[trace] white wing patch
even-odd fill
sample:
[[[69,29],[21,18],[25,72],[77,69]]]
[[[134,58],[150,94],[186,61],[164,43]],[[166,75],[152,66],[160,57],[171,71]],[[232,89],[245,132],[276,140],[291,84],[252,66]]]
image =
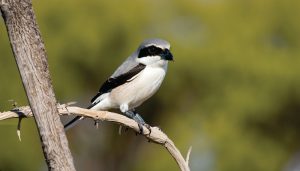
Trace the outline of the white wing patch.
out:
[[[92,104],[96,104],[103,100],[104,99],[108,97],[109,93],[105,93],[101,95],[92,102]]]

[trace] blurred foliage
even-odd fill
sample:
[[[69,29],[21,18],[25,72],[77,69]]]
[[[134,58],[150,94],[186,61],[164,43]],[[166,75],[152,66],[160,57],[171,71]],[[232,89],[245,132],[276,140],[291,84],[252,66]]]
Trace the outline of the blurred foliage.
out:
[[[185,154],[189,146],[193,146],[190,163],[193,170],[206,171],[266,171],[283,170],[291,157],[299,151],[300,138],[300,44],[299,1],[261,0],[242,1],[236,0],[221,0],[157,1],[99,1],[93,0],[85,1],[57,0],[44,2],[33,0],[37,18],[48,53],[50,68],[58,102],[76,101],[82,106],[87,106],[91,97],[96,93],[100,85],[128,55],[132,53],[144,38],[159,37],[170,41],[175,59],[175,63],[170,63],[167,77],[160,90],[153,98],[140,107],[139,111],[151,125],[159,125]],[[103,123],[98,130],[94,129],[91,120],[87,120],[67,133],[78,170],[142,170],[147,171],[176,170],[177,166],[173,160],[161,146],[147,143],[142,137],[136,137],[131,131],[118,135],[118,127],[110,123]],[[45,165],[36,129],[32,119],[25,119],[22,126],[22,142],[18,142],[16,131],[17,120],[0,121],[0,170],[6,171],[21,170],[45,170]],[[14,99],[21,105],[27,105],[26,99],[10,47],[4,24],[0,23],[0,79],[0,111],[8,110],[12,107],[8,99]]]

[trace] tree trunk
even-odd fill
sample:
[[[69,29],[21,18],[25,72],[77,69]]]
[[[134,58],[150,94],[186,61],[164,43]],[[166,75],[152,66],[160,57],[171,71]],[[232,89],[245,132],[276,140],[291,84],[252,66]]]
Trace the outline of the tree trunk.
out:
[[[35,15],[32,6],[31,0],[0,0],[0,7],[3,19],[4,19],[8,33],[11,45],[27,96],[31,108],[36,122],[40,137],[44,154],[49,170],[66,171],[75,170],[72,157],[68,146],[68,142],[66,138],[62,123],[61,123],[56,106],[56,100],[52,85],[48,68],[47,57],[43,41],[42,41],[39,29],[37,25]]]

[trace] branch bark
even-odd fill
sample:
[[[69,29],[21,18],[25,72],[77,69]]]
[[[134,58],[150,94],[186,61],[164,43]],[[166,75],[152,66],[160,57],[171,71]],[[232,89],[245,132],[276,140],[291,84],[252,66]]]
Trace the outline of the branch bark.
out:
[[[21,76],[22,82],[26,92],[28,100],[36,122],[40,137],[44,154],[49,170],[66,171],[71,171],[75,170],[71,153],[68,147],[68,144],[62,124],[58,115],[58,111],[56,107],[56,100],[50,78],[48,67],[47,56],[45,50],[44,44],[41,38],[40,32],[36,22],[36,18],[32,6],[31,0],[0,0],[0,9],[8,32],[9,38],[15,59]]]
[[[97,120],[113,122],[133,129],[134,131],[139,132],[139,127],[135,121],[124,116],[116,113],[105,111],[99,111],[91,110],[73,106],[70,106],[63,104],[57,106],[60,115],[67,115],[74,114],[80,116],[88,117]],[[181,170],[182,171],[190,171],[188,164],[189,155],[190,153],[190,149],[187,155],[188,155],[186,161],[171,139],[157,127],[151,127],[151,132],[149,135],[149,130],[144,126],[144,136],[148,139],[153,142],[164,146],[175,160]],[[9,111],[0,113],[0,120],[23,117],[31,117],[33,116],[29,106],[25,106]]]

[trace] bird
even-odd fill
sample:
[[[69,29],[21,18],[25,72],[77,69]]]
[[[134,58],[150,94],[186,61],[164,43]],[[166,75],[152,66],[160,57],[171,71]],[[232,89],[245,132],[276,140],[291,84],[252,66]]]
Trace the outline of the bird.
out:
[[[145,126],[149,129],[150,127],[136,111],[135,109],[157,92],[161,85],[165,77],[167,70],[169,61],[173,61],[173,56],[170,50],[170,43],[165,40],[157,38],[145,39],[138,47],[136,51],[131,54],[114,72],[102,85],[96,95],[91,100],[91,105],[86,109],[98,110],[103,111],[113,109],[118,109],[126,116],[136,121],[139,127],[140,133],[143,133],[143,126]],[[66,130],[71,127],[73,127],[76,123],[84,118],[83,116],[77,116],[69,122],[64,127]]]

